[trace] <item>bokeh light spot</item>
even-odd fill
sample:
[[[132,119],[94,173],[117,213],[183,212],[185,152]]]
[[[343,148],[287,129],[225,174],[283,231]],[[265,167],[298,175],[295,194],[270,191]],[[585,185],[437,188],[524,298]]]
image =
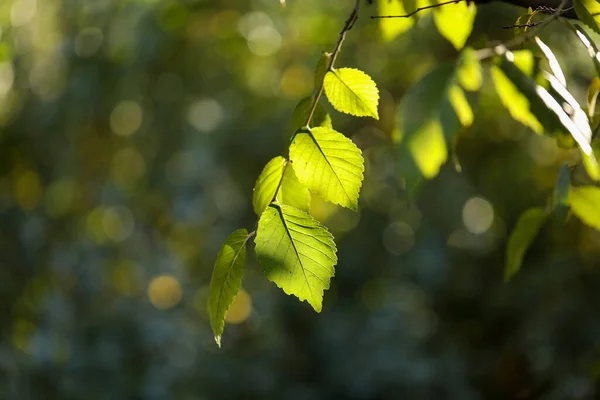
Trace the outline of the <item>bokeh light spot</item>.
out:
[[[250,316],[252,309],[252,302],[251,298],[245,290],[241,289],[238,293],[234,298],[233,302],[230,307],[225,316],[225,322],[232,324],[239,324],[243,322]]]
[[[101,45],[103,41],[103,33],[99,28],[95,27],[86,27],[80,31],[77,35],[75,39],[74,48],[75,54],[80,57],[89,57],[93,55],[97,52]]]
[[[399,255],[408,252],[414,245],[415,241],[413,228],[405,222],[401,221],[397,221],[389,225],[384,231],[382,237],[382,241],[385,248],[390,254]]]
[[[296,64],[289,67],[285,70],[281,78],[280,85],[282,94],[287,97],[293,99],[306,96],[311,91],[313,83],[313,76],[312,71],[305,66],[300,64]]]
[[[52,183],[46,192],[45,199],[45,207],[50,216],[59,217],[67,213],[70,209],[72,205],[76,187],[73,182],[69,180],[60,180]]]
[[[209,133],[216,129],[223,120],[223,110],[220,104],[215,99],[208,98],[198,100],[191,104],[188,110],[187,118],[188,122],[198,130],[205,133]]]
[[[177,279],[169,275],[162,275],[152,279],[148,287],[148,297],[153,306],[159,309],[164,310],[172,308],[178,304],[181,299],[182,293],[180,284]]]
[[[13,27],[17,27],[22,26],[26,24],[32,20],[35,15],[37,11],[37,0],[18,0],[13,3],[10,13],[10,20]]]
[[[118,103],[112,111],[110,117],[110,126],[113,132],[122,136],[128,136],[138,130],[141,125],[143,117],[143,112],[139,104],[134,101],[123,101]]]
[[[107,237],[115,241],[124,241],[132,234],[135,226],[134,216],[128,208],[123,206],[118,206],[107,209],[104,213],[102,219],[102,224]]]
[[[112,176],[116,183],[123,188],[129,188],[146,173],[146,164],[144,159],[140,153],[134,147],[128,147],[118,150],[113,157],[111,167]]]
[[[478,197],[473,197],[468,200],[463,207],[462,216],[464,227],[470,232],[474,234],[481,234],[487,231],[492,226],[494,218],[494,211],[492,205],[485,199]]]
[[[268,26],[263,26],[253,29],[248,36],[248,47],[253,54],[260,56],[268,56],[274,54],[280,49],[282,42],[281,36],[275,28],[267,25]]]

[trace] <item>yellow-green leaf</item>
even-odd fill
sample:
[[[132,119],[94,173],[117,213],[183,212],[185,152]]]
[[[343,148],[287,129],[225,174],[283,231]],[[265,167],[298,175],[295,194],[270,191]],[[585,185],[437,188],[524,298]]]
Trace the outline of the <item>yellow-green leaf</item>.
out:
[[[519,218],[516,225],[509,238],[506,250],[506,261],[504,275],[505,281],[508,281],[520,270],[525,253],[537,235],[547,218],[547,214],[543,208],[536,207],[525,211]]]
[[[209,288],[208,309],[211,325],[216,343],[220,348],[221,342],[221,336],[223,332],[225,315],[232,303],[235,296],[240,291],[246,255],[246,243],[249,237],[246,229],[239,229],[231,234],[226,240],[219,253],[216,260]]]
[[[261,266],[266,277],[277,285],[288,295],[295,295],[302,301],[306,300],[317,313],[321,311],[324,290],[328,289],[330,285],[330,280],[334,275],[334,267],[337,262],[336,249],[333,237],[326,228],[308,214],[291,206],[271,204],[263,213],[259,219],[257,233],[255,240],[255,250],[258,261]]]
[[[414,24],[414,20],[411,18],[381,18],[379,21],[379,26],[382,38],[386,41],[390,41],[394,39],[399,35],[411,28]],[[407,14],[402,0],[378,0],[378,14],[381,16],[398,16]]]
[[[271,202],[275,196],[280,203],[290,205],[305,211],[309,211],[310,197],[309,190],[299,182],[291,166],[283,157],[279,156],[272,159],[264,168],[256,182],[253,194],[253,206],[256,214],[260,215]],[[278,190],[277,196],[274,195],[276,190]]]
[[[457,77],[459,82],[464,89],[470,91],[477,91],[481,88],[483,81],[483,73],[481,65],[476,56],[475,51],[471,48],[465,48],[461,53],[459,61],[459,66],[456,72]]]
[[[558,61],[556,57],[550,48],[537,36],[535,38],[536,43],[548,61],[549,66],[552,73],[561,84],[566,87],[567,85],[566,79]]]
[[[577,15],[579,20],[596,32],[600,34],[600,3],[596,0],[573,0],[573,4]]]
[[[586,224],[600,231],[600,188],[591,186],[582,186],[580,187],[571,187],[569,195],[569,202],[573,213]]]
[[[449,4],[438,7],[434,9],[434,20],[437,28],[441,35],[446,39],[458,50],[462,49],[471,33],[476,13],[475,2],[461,1],[455,4]]]
[[[359,193],[363,178],[364,162],[361,152],[352,141],[340,133],[328,128],[316,127],[309,130],[305,128],[296,134],[290,147],[290,157],[295,172],[300,182],[327,201],[352,209],[357,211]]]
[[[378,119],[378,111],[379,93],[375,83],[368,75],[358,69],[346,68],[341,68],[326,72],[324,80],[324,87],[327,98],[334,108],[338,111],[356,116],[369,116]]]
[[[594,115],[595,111],[598,94],[600,93],[600,77],[594,77],[588,88],[587,100],[588,106],[588,114],[591,118]]]

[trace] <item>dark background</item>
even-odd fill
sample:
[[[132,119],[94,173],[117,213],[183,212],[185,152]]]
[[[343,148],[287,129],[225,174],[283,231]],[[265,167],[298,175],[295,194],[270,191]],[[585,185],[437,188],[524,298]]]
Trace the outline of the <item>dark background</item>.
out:
[[[503,283],[504,253],[508,235],[520,213],[531,206],[545,206],[561,164],[577,156],[514,122],[498,101],[488,78],[479,98],[474,127],[463,131],[456,151],[463,170],[459,174],[451,162],[409,202],[394,166],[397,159],[391,140],[396,105],[411,85],[441,63],[455,60],[456,52],[436,31],[427,15],[415,28],[390,42],[381,40],[377,22],[367,17],[377,13],[376,5],[362,7],[359,21],[349,35],[336,65],[360,68],[374,78],[381,90],[380,121],[338,114],[327,103],[335,128],[353,139],[363,150],[367,165],[358,215],[314,199],[311,212],[335,233],[340,259],[321,314],[285,294],[263,277],[250,245],[242,292],[229,315],[220,351],[214,343],[205,306],[214,259],[224,238],[238,227],[253,229],[252,190],[255,179],[270,158],[285,153],[291,133],[290,119],[295,103],[312,92],[312,71],[322,51],[331,50],[353,1],[288,0],[284,9],[277,0],[3,0],[0,7],[0,399],[212,399],[255,398],[292,399],[593,399],[600,370],[600,233],[582,225],[576,218],[547,224],[525,258],[523,269],[509,284]],[[582,101],[594,70],[586,50],[558,23],[551,24],[543,35],[563,66],[572,92]],[[512,30],[502,30],[524,12],[510,5],[481,5],[471,42],[481,47],[484,35],[493,40],[511,38]]]

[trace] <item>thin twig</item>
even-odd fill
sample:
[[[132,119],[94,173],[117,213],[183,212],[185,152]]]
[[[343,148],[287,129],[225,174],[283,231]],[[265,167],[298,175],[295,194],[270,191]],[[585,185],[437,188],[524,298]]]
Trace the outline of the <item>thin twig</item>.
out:
[[[452,1],[448,1],[441,3],[430,5],[418,8],[415,10],[407,14],[401,15],[393,15],[375,16],[371,16],[371,19],[397,18],[407,18],[412,16],[420,12],[428,9],[435,8],[450,4],[457,3],[464,0],[450,0]]]
[[[537,22],[532,22],[523,24],[519,24],[504,26],[503,29],[523,28],[529,28],[534,27],[544,22],[545,21],[535,21]]]
[[[339,35],[339,38],[337,42],[334,50],[331,56],[330,62],[327,70],[332,71],[337,57],[340,51],[345,38],[347,32],[351,30],[358,18],[358,14],[359,10],[360,0],[355,0],[354,7],[348,18],[345,22],[344,26]],[[316,109],[319,100],[324,90],[324,81],[322,81],[313,100],[307,120],[305,125],[308,127],[312,119]]]
[[[572,8],[563,9],[563,8],[567,1],[565,0],[561,0],[561,2],[556,10],[547,18],[537,24],[535,28],[525,32],[524,34],[510,41],[502,43],[492,46],[476,50],[475,54],[477,59],[480,60],[486,59],[502,53],[507,50],[519,46],[536,35],[546,25],[560,17],[565,12],[570,10]]]
[[[272,198],[271,203],[277,200],[277,195],[281,187],[286,171],[287,168],[291,160],[287,159],[284,162],[282,174],[280,178]]]

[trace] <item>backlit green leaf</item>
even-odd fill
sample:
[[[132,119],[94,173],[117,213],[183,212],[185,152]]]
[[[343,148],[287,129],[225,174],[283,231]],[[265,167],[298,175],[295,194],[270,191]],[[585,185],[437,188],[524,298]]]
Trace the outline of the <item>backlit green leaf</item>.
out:
[[[382,38],[386,41],[390,41],[394,39],[399,35],[411,28],[414,24],[414,20],[411,18],[381,18],[379,21],[379,26]],[[395,15],[398,16],[407,14],[402,0],[380,0],[377,2],[378,6],[378,15],[383,16]]]
[[[375,83],[368,75],[358,69],[346,68],[341,68],[326,72],[324,80],[324,85],[326,96],[335,109],[341,112],[357,116],[369,116],[378,119],[378,111],[379,93]]]
[[[461,53],[459,61],[459,67],[456,72],[458,80],[461,85],[465,90],[472,91],[477,91],[481,88],[483,81],[483,73],[481,65],[476,56],[475,51],[471,48],[465,48]]]
[[[463,48],[473,28],[473,23],[475,19],[476,11],[475,2],[461,1],[455,4],[448,4],[435,8],[433,13],[436,26],[441,35],[446,39],[458,50]]]
[[[600,33],[600,3],[595,0],[574,0],[573,4],[575,8],[575,11],[580,21],[585,24],[597,33]]]
[[[552,51],[540,38],[536,36],[535,39],[536,43],[548,61],[549,66],[552,73],[558,80],[563,86],[567,87],[566,79],[558,61],[556,57]]]
[[[363,178],[364,162],[361,152],[352,141],[340,133],[328,128],[317,127],[309,130],[305,128],[296,134],[290,147],[290,157],[295,172],[300,182],[327,201],[352,209],[357,211],[359,193]]]
[[[334,267],[337,262],[336,249],[333,238],[329,231],[307,213],[286,205],[271,204],[261,215],[255,240],[256,248],[256,255],[266,277],[282,289],[287,294],[296,296],[302,301],[306,300],[318,313],[322,310],[323,291],[329,288],[330,280],[334,275]]]
[[[547,214],[543,208],[536,207],[525,211],[519,218],[516,225],[509,238],[506,250],[506,261],[504,275],[506,281],[508,281],[520,270],[525,253],[537,235],[547,218]]]
[[[576,26],[569,24],[568,26],[574,31],[582,43],[587,49],[589,54],[593,61],[596,71],[596,75],[600,77],[600,52],[595,44],[593,40],[583,28],[577,25]]]
[[[264,210],[275,196],[275,191],[280,187],[276,197],[280,203],[290,205],[308,212],[310,201],[310,194],[307,188],[302,185],[298,180],[291,166],[283,157],[279,156],[272,159],[264,168],[256,182],[253,195],[253,204],[254,210],[257,215],[261,215]]]
[[[398,108],[397,115],[397,124],[400,128],[401,138],[399,145],[399,159],[401,174],[409,187],[414,187],[415,182],[422,178],[429,179],[435,177],[448,157],[448,146],[459,131],[460,126],[469,126],[473,120],[473,112],[464,92],[458,83],[456,67],[452,65],[445,65],[429,73],[407,93]]]
[[[588,88],[587,100],[588,106],[588,114],[590,117],[594,115],[595,111],[598,94],[600,93],[600,78],[594,77]]]
[[[224,321],[225,315],[232,303],[235,296],[240,289],[243,275],[243,270],[246,257],[246,243],[248,239],[248,232],[244,229],[239,229],[231,234],[226,240],[219,253],[216,260],[210,284],[208,304],[208,310],[210,318],[210,322],[216,343],[220,348],[221,342],[221,338],[224,328]]]
[[[591,186],[582,186],[580,187],[572,187],[569,196],[569,202],[573,213],[586,224],[600,231],[600,188]]]
[[[309,96],[301,100],[294,109],[292,116],[292,130],[295,131],[305,126],[307,121],[308,117],[313,101],[313,97]],[[310,127],[319,126],[332,127],[332,122],[330,117],[321,104],[317,104],[316,108],[311,120]]]

